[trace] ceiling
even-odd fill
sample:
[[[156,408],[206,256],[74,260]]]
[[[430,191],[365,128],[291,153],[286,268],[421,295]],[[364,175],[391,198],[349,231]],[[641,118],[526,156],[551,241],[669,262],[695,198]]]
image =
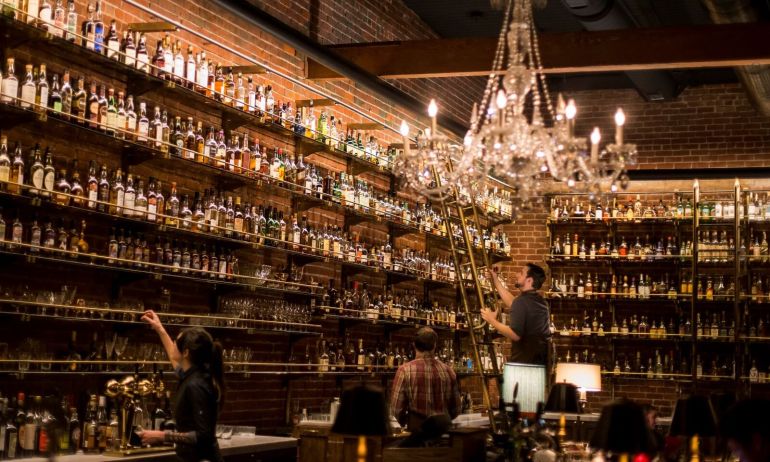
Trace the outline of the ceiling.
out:
[[[404,0],[405,4],[443,38],[484,37],[499,37],[502,20],[502,12],[491,7],[490,0]],[[712,24],[711,19],[701,0],[613,0],[628,20],[628,27],[662,27]],[[645,82],[640,80],[638,75],[630,75],[623,73],[553,75],[549,77],[553,89],[559,91],[574,91],[592,89],[637,88],[641,95],[653,100],[645,92]],[[575,32],[589,29],[571,12],[569,7],[578,8],[588,3],[594,3],[589,0],[547,0],[544,8],[534,8],[535,22],[540,32]],[[732,68],[670,72],[654,71],[659,84],[661,77],[670,83],[672,89],[664,99],[674,97],[686,87],[714,83],[737,82],[737,77]],[[762,20],[770,20],[770,0],[751,0]],[[603,29],[619,28],[611,24]]]

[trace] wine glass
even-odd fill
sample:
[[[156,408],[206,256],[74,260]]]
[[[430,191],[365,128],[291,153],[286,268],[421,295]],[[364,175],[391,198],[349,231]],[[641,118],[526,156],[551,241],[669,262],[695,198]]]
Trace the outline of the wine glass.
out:
[[[120,361],[121,357],[125,350],[128,344],[128,337],[124,337],[115,335],[114,348],[115,355],[116,357],[116,361]]]

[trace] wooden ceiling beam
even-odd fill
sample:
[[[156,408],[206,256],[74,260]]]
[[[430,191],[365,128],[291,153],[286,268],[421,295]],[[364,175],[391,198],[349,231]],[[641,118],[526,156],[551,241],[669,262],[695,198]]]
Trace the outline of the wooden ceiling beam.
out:
[[[631,29],[604,31],[539,34],[539,40],[544,70],[548,74],[613,72],[729,67],[766,64],[770,64],[770,23],[751,23],[678,27]],[[379,77],[396,79],[477,76],[490,75],[497,38],[464,38],[460,39],[439,39],[330,46],[330,49],[363,70]],[[340,75],[308,57],[305,68],[305,77],[312,80],[341,79]]]

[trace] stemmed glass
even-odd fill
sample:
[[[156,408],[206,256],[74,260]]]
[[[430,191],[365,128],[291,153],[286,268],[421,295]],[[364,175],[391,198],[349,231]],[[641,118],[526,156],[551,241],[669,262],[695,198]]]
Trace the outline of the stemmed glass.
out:
[[[124,337],[115,335],[114,346],[114,350],[117,362],[121,360],[121,357],[125,350],[128,344],[128,337]]]

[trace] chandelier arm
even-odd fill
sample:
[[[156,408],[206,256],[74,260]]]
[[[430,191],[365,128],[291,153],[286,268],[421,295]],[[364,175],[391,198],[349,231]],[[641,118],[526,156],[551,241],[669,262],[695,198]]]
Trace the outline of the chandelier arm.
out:
[[[498,40],[492,69],[483,94],[481,104],[475,120],[471,120],[471,132],[474,133],[478,131],[479,127],[479,123],[483,121],[488,109],[492,96],[497,89],[496,83],[499,79],[498,75],[498,71],[502,70],[505,53],[506,43],[506,26],[509,21],[510,15],[514,0],[508,0],[505,10],[500,34]]]

